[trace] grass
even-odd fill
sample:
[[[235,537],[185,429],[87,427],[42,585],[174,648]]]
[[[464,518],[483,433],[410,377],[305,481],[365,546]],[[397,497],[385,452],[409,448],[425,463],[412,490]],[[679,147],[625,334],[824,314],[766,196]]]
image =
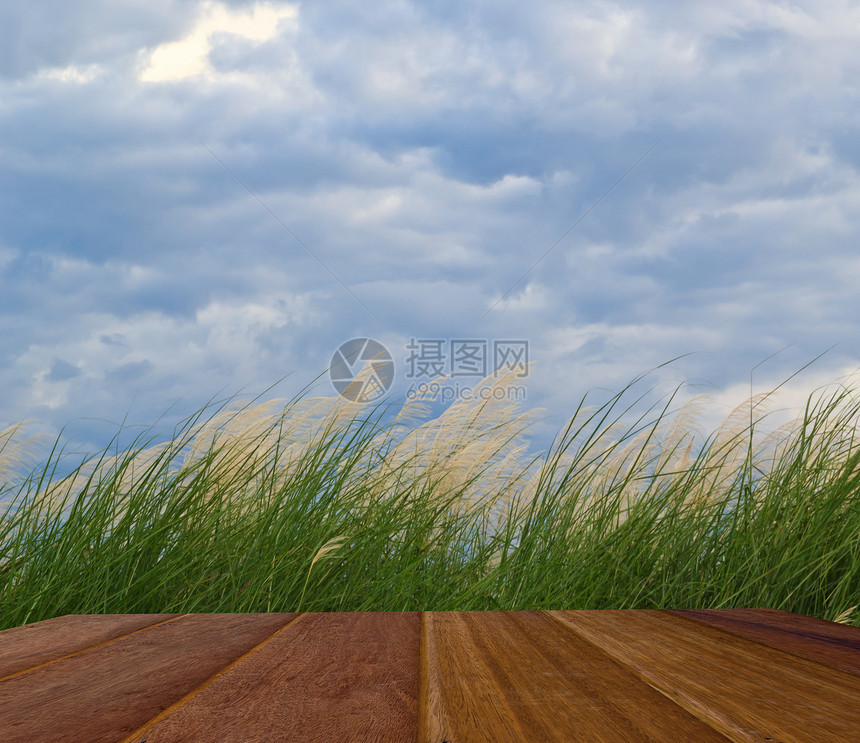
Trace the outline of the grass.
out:
[[[484,380],[490,399],[461,400],[431,421],[421,400],[408,404],[393,423],[383,424],[383,408],[366,409],[337,398],[309,398],[206,409],[180,424],[170,441],[158,443],[151,431],[120,451],[110,446],[63,477],[57,474],[64,455],[56,443],[42,466],[34,464],[34,443],[19,425],[0,432],[0,629],[71,613],[588,609],[769,607],[860,625],[860,448],[856,439],[860,401],[851,389],[837,388],[812,394],[802,417],[774,431],[763,433],[762,398],[752,399],[707,437],[696,430],[696,400],[672,412],[671,402],[637,415],[630,387],[594,409],[581,404],[544,456],[528,456],[523,436],[534,415],[492,396],[512,380]]]

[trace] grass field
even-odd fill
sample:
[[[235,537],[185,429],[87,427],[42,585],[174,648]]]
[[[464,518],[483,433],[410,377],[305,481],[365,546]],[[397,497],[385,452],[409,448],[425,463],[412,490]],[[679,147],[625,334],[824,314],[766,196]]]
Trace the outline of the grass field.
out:
[[[204,410],[181,425],[167,443],[145,434],[120,451],[110,446],[63,477],[57,475],[63,456],[58,446],[33,466],[34,442],[19,425],[0,431],[0,629],[70,613],[312,611],[770,607],[860,625],[860,446],[856,438],[860,398],[852,389],[836,388],[812,394],[803,416],[768,433],[761,418],[763,395],[738,408],[719,429],[706,435],[695,428],[695,405],[653,408],[638,414],[628,388],[603,405],[588,409],[584,402],[544,455],[528,456],[523,433],[534,416],[498,400],[459,401],[434,420],[420,401],[406,406],[394,423],[383,424],[383,408],[367,409],[338,398],[305,398]],[[501,389],[509,378],[486,381]]]

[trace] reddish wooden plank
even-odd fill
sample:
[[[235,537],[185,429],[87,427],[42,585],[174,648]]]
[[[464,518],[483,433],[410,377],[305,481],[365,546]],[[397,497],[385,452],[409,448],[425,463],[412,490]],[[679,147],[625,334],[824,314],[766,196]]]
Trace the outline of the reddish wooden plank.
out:
[[[384,743],[415,742],[418,730],[418,681],[420,614],[416,612],[396,613],[313,613],[304,615],[248,657],[221,674],[197,694],[185,700],[125,740],[129,743],[173,743],[184,740],[196,743],[273,743],[281,741],[319,742],[360,741]]]
[[[155,624],[183,616],[179,614],[138,614],[134,615],[68,615],[5,630],[0,633],[0,681],[9,676],[60,658],[77,653]]]
[[[14,677],[0,683],[0,740],[5,743],[114,743],[135,730],[291,621],[296,614],[218,614],[214,615],[190,615],[155,626]]]
[[[700,622],[771,647],[860,676],[860,628],[848,626],[785,612],[784,611],[742,610],[671,610],[672,614],[694,621]]]
[[[661,611],[553,611],[547,613],[608,653],[654,687],[734,741],[755,742],[773,740],[782,743],[844,743],[857,740],[860,727],[860,680],[855,676]]]
[[[682,741],[726,743],[727,739],[650,687],[604,653],[561,624],[539,612],[435,612],[425,614],[422,661],[427,663],[421,688],[426,689],[426,707],[422,712],[420,743],[517,743],[545,741],[572,743],[636,743],[640,741],[675,743]]]

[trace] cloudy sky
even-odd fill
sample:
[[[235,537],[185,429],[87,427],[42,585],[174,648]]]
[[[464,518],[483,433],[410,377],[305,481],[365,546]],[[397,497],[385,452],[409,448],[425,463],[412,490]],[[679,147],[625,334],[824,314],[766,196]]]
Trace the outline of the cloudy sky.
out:
[[[0,18],[0,427],[27,418],[83,447],[104,445],[119,423],[146,424],[193,411],[212,397],[242,393],[289,397],[326,371],[337,346],[354,337],[373,337],[390,350],[397,369],[389,400],[409,390],[409,339],[444,342],[452,366],[450,341],[529,342],[528,406],[547,409],[547,431],[556,431],[589,389],[619,390],[636,375],[687,353],[649,378],[661,389],[686,381],[690,392],[709,392],[723,409],[754,389],[774,385],[826,350],[826,355],[792,383],[798,394],[853,372],[860,364],[860,135],[860,9],[850,1],[594,2],[475,0],[281,3],[156,0],[5,3]],[[335,394],[329,378],[322,376],[311,394]]]

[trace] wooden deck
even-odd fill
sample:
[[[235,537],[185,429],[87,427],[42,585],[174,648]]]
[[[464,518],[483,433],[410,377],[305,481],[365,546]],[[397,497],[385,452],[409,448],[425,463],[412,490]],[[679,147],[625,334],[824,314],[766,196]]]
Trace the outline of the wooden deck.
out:
[[[0,742],[5,743],[254,743],[343,741],[448,743],[570,741],[701,743],[724,741],[800,743],[860,743],[860,629],[771,610],[725,610],[721,611],[573,611],[141,615],[70,615],[0,632]]]

